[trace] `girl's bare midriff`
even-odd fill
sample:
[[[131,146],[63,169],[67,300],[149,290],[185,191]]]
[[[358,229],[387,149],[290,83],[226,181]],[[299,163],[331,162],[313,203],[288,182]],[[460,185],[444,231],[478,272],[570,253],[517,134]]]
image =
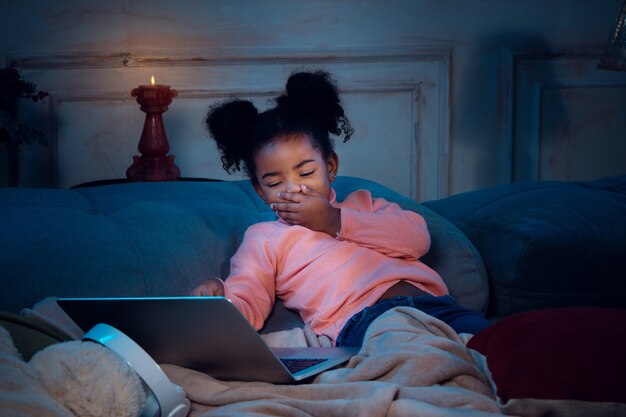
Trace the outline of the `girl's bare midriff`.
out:
[[[379,299],[379,301],[382,300],[393,298],[397,296],[414,296],[425,295],[426,293],[413,285],[405,281],[400,281],[387,290]]]

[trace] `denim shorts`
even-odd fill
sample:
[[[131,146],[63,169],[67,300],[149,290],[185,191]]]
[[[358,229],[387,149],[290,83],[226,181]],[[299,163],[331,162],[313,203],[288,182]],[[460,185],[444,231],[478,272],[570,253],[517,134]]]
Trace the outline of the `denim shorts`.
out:
[[[436,296],[426,294],[417,296],[400,296],[379,301],[373,305],[365,308],[350,318],[341,331],[336,341],[336,346],[361,346],[368,326],[380,315],[392,308],[400,306],[406,306],[416,308],[445,322],[458,333],[468,333],[475,334],[492,324],[481,315],[471,310],[458,306],[450,295]]]

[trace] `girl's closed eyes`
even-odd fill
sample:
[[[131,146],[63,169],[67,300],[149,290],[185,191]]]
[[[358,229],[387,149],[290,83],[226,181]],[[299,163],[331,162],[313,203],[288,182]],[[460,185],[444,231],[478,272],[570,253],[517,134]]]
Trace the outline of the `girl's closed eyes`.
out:
[[[298,174],[301,178],[306,178],[311,177],[314,173],[315,175],[316,170],[312,170],[310,171],[309,171]],[[274,188],[282,184],[282,181],[274,181],[276,182],[266,183],[266,186],[270,188]]]

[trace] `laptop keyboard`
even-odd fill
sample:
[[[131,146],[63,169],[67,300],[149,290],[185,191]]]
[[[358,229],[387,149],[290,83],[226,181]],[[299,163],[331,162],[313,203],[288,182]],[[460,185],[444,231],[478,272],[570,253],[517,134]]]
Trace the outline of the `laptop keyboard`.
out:
[[[323,362],[329,360],[326,358],[316,358],[318,359],[300,358],[291,359],[285,358],[280,358],[281,361],[292,374],[299,372],[312,366]]]

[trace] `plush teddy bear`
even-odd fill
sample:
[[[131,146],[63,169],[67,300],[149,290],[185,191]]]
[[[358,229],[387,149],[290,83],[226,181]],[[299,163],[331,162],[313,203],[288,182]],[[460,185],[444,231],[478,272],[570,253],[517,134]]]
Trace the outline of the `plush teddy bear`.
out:
[[[28,362],[24,361],[14,344],[10,334],[4,327],[0,326],[0,416],[43,416],[66,417],[106,416],[137,417],[142,411],[147,397],[141,380],[135,371],[118,355],[104,346],[97,343],[86,341],[71,341],[53,344],[38,352]]]

